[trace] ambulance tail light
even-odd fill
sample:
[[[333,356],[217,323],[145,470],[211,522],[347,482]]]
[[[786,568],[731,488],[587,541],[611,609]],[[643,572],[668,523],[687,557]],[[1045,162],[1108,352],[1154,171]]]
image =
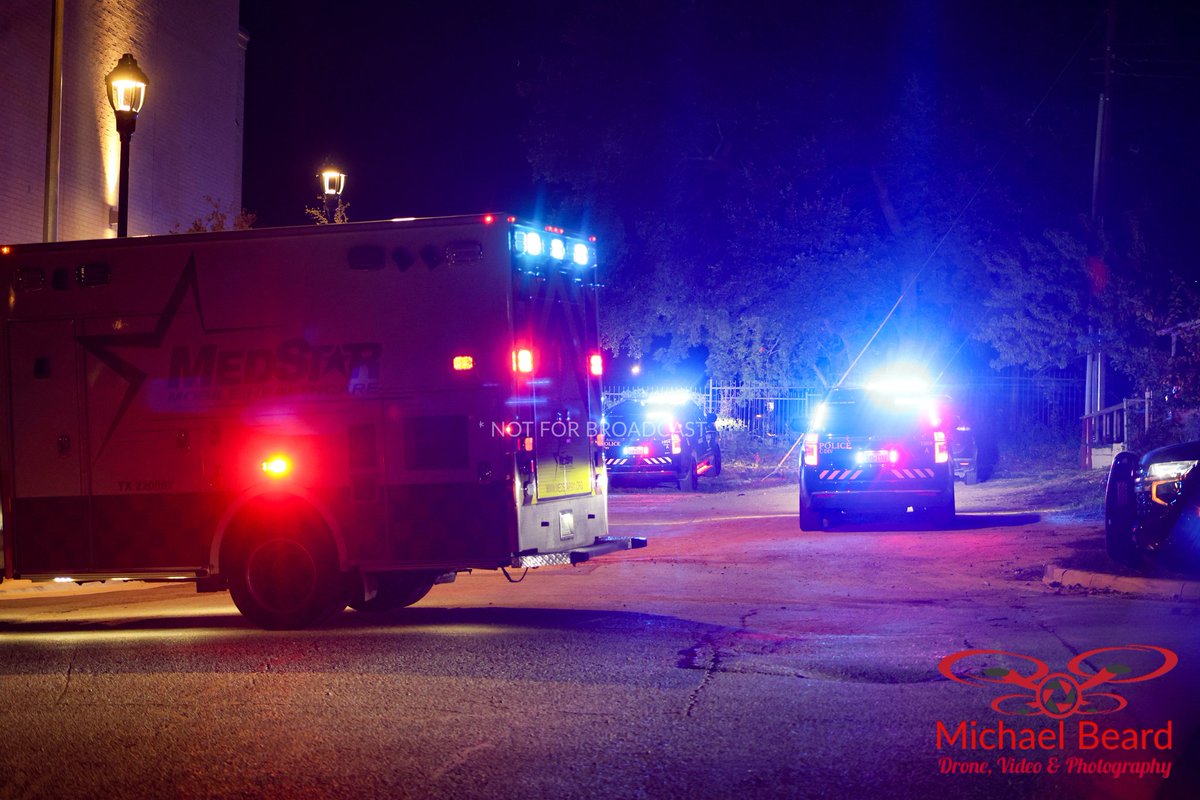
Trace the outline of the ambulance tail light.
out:
[[[937,430],[934,434],[934,442],[935,462],[940,464],[949,462],[949,449],[947,445],[946,436],[944,432]]]
[[[818,463],[818,435],[815,433],[807,433],[804,438],[803,447],[803,462],[804,466],[816,466]]]
[[[594,353],[589,356],[588,363],[589,371],[592,376],[600,377],[603,373],[603,360],[601,354],[597,353]]]
[[[532,374],[534,359],[532,349],[523,348],[512,350],[512,368],[514,372],[525,374]]]
[[[473,356],[467,355],[457,355],[452,358],[452,366],[455,371],[465,371],[473,369],[474,365],[474,361]]]
[[[292,465],[291,461],[287,456],[280,454],[272,454],[262,461],[261,467],[263,472],[266,477],[274,479],[281,479],[286,477],[292,472]]]

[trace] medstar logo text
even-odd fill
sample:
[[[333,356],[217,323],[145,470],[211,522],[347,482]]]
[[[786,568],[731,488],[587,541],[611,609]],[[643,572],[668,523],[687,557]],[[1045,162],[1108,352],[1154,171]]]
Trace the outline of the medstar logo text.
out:
[[[368,342],[336,345],[317,345],[302,339],[293,339],[282,342],[274,349],[244,348],[219,348],[213,344],[194,347],[183,345],[172,348],[168,385],[172,389],[200,387],[224,387],[267,383],[273,381],[288,383],[319,380],[330,373],[362,380],[374,380],[378,378],[382,348],[380,344]]]

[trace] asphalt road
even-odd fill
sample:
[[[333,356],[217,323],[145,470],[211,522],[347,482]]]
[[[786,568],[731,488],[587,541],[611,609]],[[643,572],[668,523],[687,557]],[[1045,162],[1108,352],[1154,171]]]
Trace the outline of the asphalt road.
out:
[[[986,485],[960,491],[960,515],[951,530],[863,519],[809,535],[798,531],[794,486],[697,494],[662,490],[612,496],[614,532],[650,536],[650,547],[571,568],[536,569],[518,586],[493,573],[475,573],[438,588],[414,608],[378,615],[346,612],[325,628],[297,633],[263,633],[239,618],[226,594],[197,595],[187,586],[0,594],[0,797],[647,797],[1195,797],[1200,785],[1199,603],[1063,590],[1041,582],[1045,563],[1097,548],[1099,522],[1021,506]],[[1151,645],[1177,653],[1178,665],[1152,680],[1074,688],[1115,713],[1065,716],[1062,747],[988,750],[966,740],[970,732],[997,727],[1057,731],[1053,718],[996,713],[991,704],[1004,694],[1021,695],[1006,710],[1032,701],[1035,691],[1014,685],[957,683],[939,673],[939,660],[966,649],[1004,650],[1017,667],[1037,659],[1060,674],[1079,653],[1128,645]],[[1163,657],[1129,648],[1087,657],[1081,669],[1089,675],[1119,663],[1118,679],[1147,674]],[[1078,736],[1084,723],[1117,737],[1115,750]],[[956,745],[937,738],[939,721],[949,734],[964,725]]]

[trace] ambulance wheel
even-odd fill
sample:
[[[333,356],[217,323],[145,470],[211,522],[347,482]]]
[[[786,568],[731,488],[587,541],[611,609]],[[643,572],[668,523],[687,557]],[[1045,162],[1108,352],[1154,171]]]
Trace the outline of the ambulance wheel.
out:
[[[351,599],[349,606],[357,611],[371,613],[384,612],[413,605],[427,595],[432,588],[436,575],[427,573],[407,572],[381,573],[374,577],[377,582],[376,594],[369,600]]]
[[[272,528],[243,535],[231,548],[229,582],[232,599],[241,613],[260,627],[270,630],[300,629],[321,623],[346,607],[345,585],[338,567],[336,548],[329,536],[304,529],[292,530]]]

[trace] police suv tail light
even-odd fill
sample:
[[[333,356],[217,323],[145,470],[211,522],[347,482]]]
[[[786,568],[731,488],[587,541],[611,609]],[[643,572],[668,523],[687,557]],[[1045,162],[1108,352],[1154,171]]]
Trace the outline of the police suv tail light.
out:
[[[934,434],[935,463],[947,463],[949,460],[949,450],[947,444],[945,432],[937,431]]]
[[[465,371],[473,369],[474,365],[474,361],[473,356],[467,355],[457,355],[452,358],[452,366],[455,371]]]
[[[818,463],[818,437],[816,433],[807,433],[804,438],[803,449],[803,464],[806,466],[816,466]]]
[[[682,438],[679,432],[673,432],[671,435],[671,453],[677,455],[682,452]]]

